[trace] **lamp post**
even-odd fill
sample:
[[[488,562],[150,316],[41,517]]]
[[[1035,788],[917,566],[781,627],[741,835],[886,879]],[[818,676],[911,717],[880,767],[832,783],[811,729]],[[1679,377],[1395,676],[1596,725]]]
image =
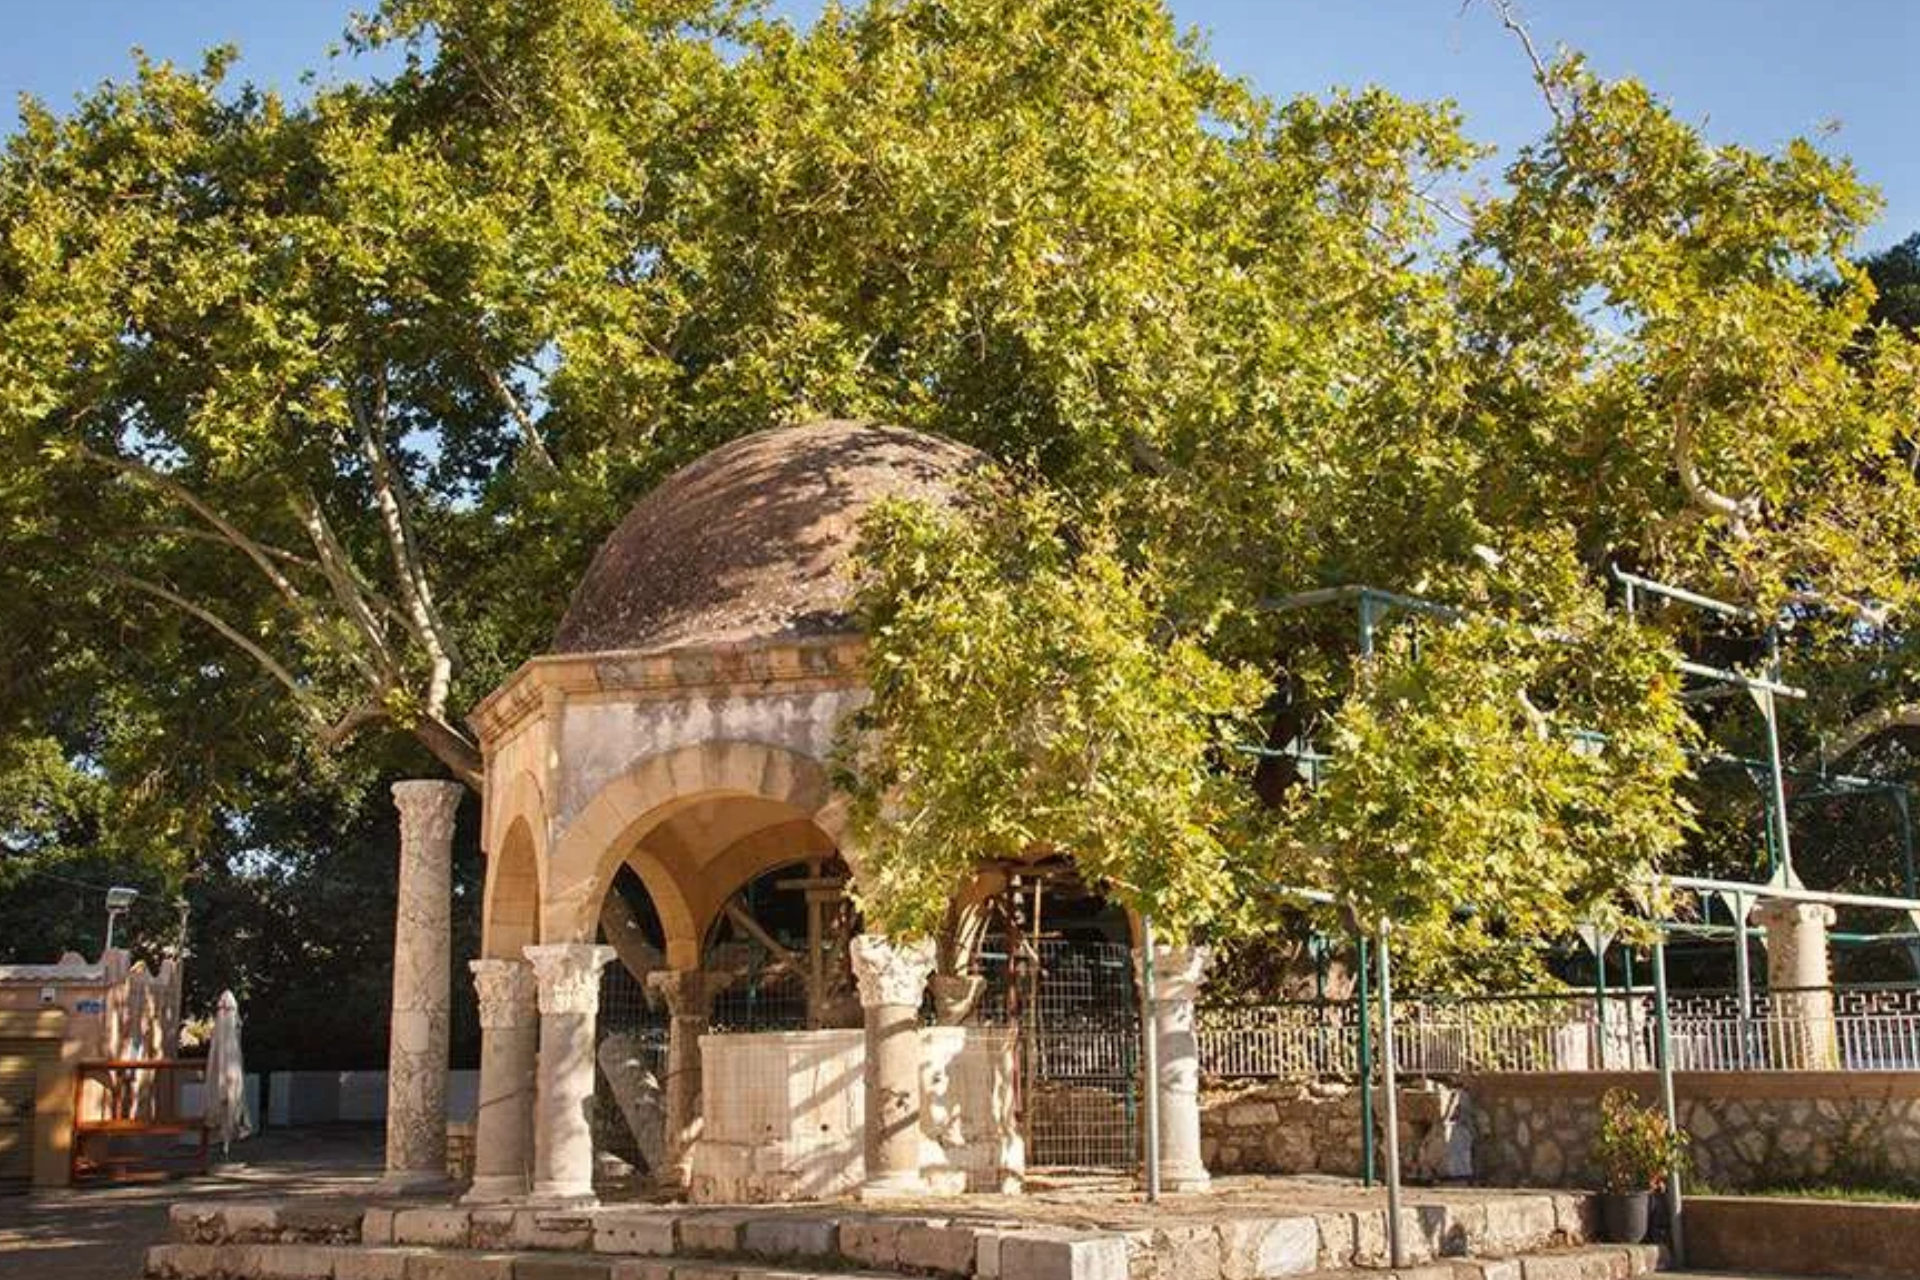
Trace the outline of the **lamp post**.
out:
[[[107,922],[105,942],[103,948],[103,955],[113,948],[116,919],[131,907],[138,896],[138,891],[130,887],[116,886],[108,889],[106,896]]]

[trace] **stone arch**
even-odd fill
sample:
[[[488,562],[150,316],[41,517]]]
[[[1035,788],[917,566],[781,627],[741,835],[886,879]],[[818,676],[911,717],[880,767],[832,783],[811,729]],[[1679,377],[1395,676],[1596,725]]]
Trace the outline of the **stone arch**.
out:
[[[541,939],[539,867],[531,825],[524,815],[516,817],[489,860],[483,899],[483,926],[482,955],[488,958],[522,959],[525,946],[537,944]]]
[[[788,822],[765,827],[732,844],[700,868],[704,887],[697,905],[696,920],[698,935],[704,940],[712,930],[726,902],[762,874],[815,857],[829,858],[836,852],[833,842],[810,817],[797,817]]]
[[[482,955],[489,958],[521,959],[523,947],[541,941],[541,911],[546,820],[544,799],[537,781],[525,771],[516,774],[502,788],[496,805],[487,805],[493,816],[482,902]]]
[[[560,834],[547,864],[543,901],[543,937],[549,941],[591,941],[601,900],[622,862],[634,869],[653,899],[664,932],[669,966],[690,969],[698,964],[700,935],[695,910],[700,897],[697,868],[674,868],[641,844],[648,832],[690,805],[724,796],[756,797],[782,804],[815,821],[829,840],[838,841],[844,824],[844,806],[835,803],[826,768],[819,760],[776,745],[748,740],[728,740],[700,744],[647,756],[603,787]]]

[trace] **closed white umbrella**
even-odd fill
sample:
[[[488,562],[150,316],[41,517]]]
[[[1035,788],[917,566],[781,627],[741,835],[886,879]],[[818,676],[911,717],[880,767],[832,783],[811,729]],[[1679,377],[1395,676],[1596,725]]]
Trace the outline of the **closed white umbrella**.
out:
[[[218,1000],[208,1059],[206,1086],[207,1108],[206,1121],[213,1137],[221,1141],[223,1156],[232,1141],[251,1136],[254,1130],[252,1117],[247,1112],[241,1044],[241,1028],[237,1002],[231,991],[224,991]]]

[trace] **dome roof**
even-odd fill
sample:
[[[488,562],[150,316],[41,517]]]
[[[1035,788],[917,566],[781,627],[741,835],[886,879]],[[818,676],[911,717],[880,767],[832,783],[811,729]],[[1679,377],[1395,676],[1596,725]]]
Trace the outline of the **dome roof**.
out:
[[[638,503],[601,547],[576,591],[554,638],[555,653],[677,648],[751,640],[812,636],[852,630],[847,608],[852,583],[843,568],[856,543],[859,521],[871,504],[887,496],[952,501],[963,477],[988,465],[983,453],[939,437],[881,424],[829,420],[760,432],[723,444],[667,478]]]

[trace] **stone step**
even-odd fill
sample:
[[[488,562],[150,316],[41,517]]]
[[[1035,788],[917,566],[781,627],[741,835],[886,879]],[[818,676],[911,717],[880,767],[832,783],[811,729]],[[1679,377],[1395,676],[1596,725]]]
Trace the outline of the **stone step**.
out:
[[[1668,1261],[1664,1248],[1656,1244],[1630,1245],[1602,1244],[1540,1251],[1505,1257],[1463,1257],[1442,1259],[1400,1268],[1363,1268],[1321,1271],[1302,1276],[1299,1280],[1631,1280],[1666,1269]]]
[[[726,1263],[738,1266],[846,1269],[956,1280],[1270,1280],[1345,1267],[1384,1267],[1387,1256],[1387,1214],[1383,1209],[1215,1212],[1209,1215],[1158,1213],[1155,1226],[1063,1225],[986,1216],[948,1218],[869,1211],[846,1205],[691,1210],[681,1206],[604,1206],[579,1210],[295,1200],[174,1205],[171,1238],[185,1245],[346,1245],[513,1252],[559,1252]],[[1584,1243],[1591,1235],[1592,1205],[1586,1196],[1541,1194],[1464,1198],[1404,1208],[1403,1231],[1409,1258],[1417,1264],[1468,1256],[1506,1256]]]
[[[197,1244],[176,1242],[153,1246],[146,1255],[147,1280],[896,1280],[893,1272],[792,1269],[766,1263],[613,1255],[561,1250],[480,1250],[416,1246],[286,1243]],[[1663,1268],[1665,1259],[1659,1246],[1590,1245],[1503,1258],[1451,1258],[1398,1269],[1370,1268],[1302,1273],[1302,1280],[1631,1280]]]

